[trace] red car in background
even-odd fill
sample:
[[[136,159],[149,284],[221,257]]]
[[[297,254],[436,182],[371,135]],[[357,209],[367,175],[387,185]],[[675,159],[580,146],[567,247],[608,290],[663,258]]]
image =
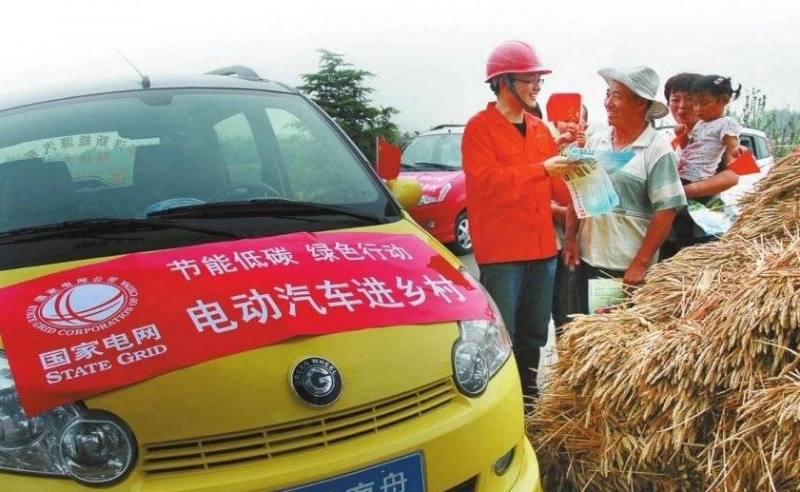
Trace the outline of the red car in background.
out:
[[[419,203],[408,211],[413,218],[432,235],[458,255],[472,254],[472,244],[469,232],[466,208],[466,195],[464,174],[462,170],[461,141],[465,125],[440,125],[413,138],[404,148],[402,152],[401,177],[416,179],[422,185],[423,195]]]

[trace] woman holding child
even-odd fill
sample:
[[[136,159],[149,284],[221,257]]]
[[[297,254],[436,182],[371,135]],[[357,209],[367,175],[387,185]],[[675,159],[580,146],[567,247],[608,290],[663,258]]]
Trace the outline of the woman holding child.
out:
[[[740,88],[734,91],[729,78],[714,75],[704,76],[694,73],[680,73],[668,79],[665,84],[664,94],[669,104],[670,111],[677,124],[673,145],[678,157],[679,171],[687,199],[708,203],[720,193],[736,185],[740,177],[734,172],[724,166],[740,155],[742,150],[738,140],[739,132],[738,124],[729,117],[723,116],[725,105],[738,96]],[[686,210],[676,216],[669,239],[665,243],[661,251],[662,259],[670,257],[684,247],[713,240],[715,236],[708,235],[694,223]]]

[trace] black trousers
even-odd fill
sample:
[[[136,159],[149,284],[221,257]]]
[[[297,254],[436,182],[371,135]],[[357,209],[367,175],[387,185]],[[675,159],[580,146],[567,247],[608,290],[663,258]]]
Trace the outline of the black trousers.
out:
[[[565,265],[559,256],[555,277],[554,291],[552,311],[552,315],[557,337],[561,334],[563,325],[569,321],[569,315],[573,314],[577,314],[581,312],[578,298],[577,280],[577,267],[570,267]]]

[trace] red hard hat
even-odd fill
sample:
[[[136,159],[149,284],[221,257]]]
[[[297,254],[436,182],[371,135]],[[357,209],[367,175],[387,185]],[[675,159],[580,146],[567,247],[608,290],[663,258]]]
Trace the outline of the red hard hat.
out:
[[[531,73],[548,74],[553,72],[543,66],[539,57],[534,50],[532,46],[523,41],[511,40],[499,44],[490,54],[487,61],[486,70],[486,82],[489,82],[494,76],[511,73]]]

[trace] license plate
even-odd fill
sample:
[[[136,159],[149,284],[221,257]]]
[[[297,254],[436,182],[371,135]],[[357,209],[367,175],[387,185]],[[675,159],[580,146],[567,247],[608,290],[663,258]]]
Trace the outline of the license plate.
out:
[[[419,452],[353,472],[295,488],[285,490],[282,492],[426,492],[423,470],[422,456]]]

